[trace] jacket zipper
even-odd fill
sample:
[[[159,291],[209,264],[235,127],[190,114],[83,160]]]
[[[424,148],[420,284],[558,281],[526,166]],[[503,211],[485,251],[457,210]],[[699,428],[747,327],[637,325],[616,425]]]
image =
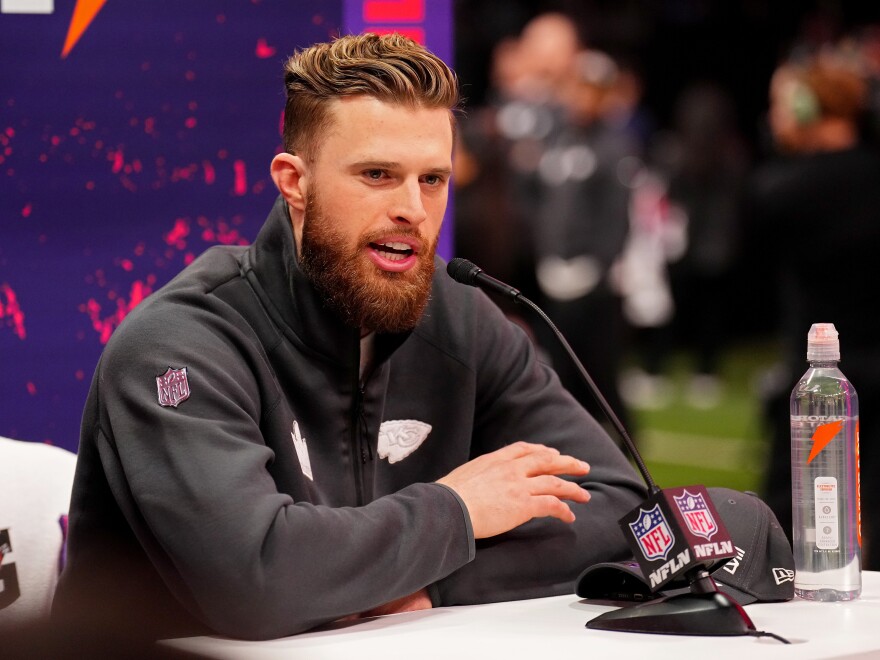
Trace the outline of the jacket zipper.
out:
[[[365,388],[362,385],[358,390],[357,423],[359,427],[359,432],[361,463],[363,466],[369,461],[373,461],[373,454],[364,409]]]
[[[367,463],[373,461],[373,454],[364,411],[364,403],[365,391],[363,386],[357,386],[354,406],[352,424],[352,443],[354,451],[354,458],[353,465],[355,481],[357,502],[358,506],[363,506],[366,502],[364,469]]]

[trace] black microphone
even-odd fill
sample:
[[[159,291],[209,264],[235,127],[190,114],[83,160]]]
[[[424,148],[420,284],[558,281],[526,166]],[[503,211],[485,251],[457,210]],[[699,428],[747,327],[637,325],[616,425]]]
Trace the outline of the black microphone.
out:
[[[503,296],[512,298],[515,300],[521,297],[521,291],[488,275],[479,267],[467,259],[459,258],[454,258],[447,264],[447,272],[452,278],[461,283],[490,290]]]
[[[618,432],[648,487],[648,499],[618,521],[650,588],[656,592],[676,577],[685,575],[690,583],[691,593],[666,598],[656,602],[608,612],[588,622],[590,628],[639,632],[662,632],[701,635],[725,635],[748,634],[755,629],[748,616],[737,604],[719,592],[708,571],[709,566],[736,555],[731,538],[705,487],[700,485],[663,489],[657,486],[631,437],[561,332],[539,306],[521,294],[519,290],[484,273],[482,269],[466,259],[454,258],[448,263],[447,273],[458,282],[498,293],[530,308],[547,324],[563,347],[606,416]],[[697,611],[709,616],[696,617]]]

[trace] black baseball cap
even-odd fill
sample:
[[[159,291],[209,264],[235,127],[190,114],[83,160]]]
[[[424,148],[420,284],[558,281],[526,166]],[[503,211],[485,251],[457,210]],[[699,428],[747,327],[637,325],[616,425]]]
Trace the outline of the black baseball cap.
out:
[[[775,515],[766,503],[753,493],[718,487],[709,487],[708,491],[715,507],[730,535],[737,553],[735,557],[721,561],[710,568],[711,576],[718,585],[719,589],[741,605],[757,602],[770,602],[790,600],[794,597],[794,562],[790,544]],[[666,584],[662,591],[652,593],[636,560],[595,564],[584,570],[576,581],[575,593],[582,598],[612,600],[645,601],[686,592],[689,588],[686,579],[679,578]]]

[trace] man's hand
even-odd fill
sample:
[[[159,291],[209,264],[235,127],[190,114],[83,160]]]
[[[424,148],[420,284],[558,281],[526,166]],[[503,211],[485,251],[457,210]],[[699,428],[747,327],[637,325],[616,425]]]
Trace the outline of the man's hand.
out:
[[[384,604],[367,611],[350,615],[337,619],[334,623],[345,623],[371,617],[428,609],[433,607],[432,602],[428,594],[427,589],[424,588],[412,594]]]
[[[589,464],[570,456],[562,455],[556,449],[536,444],[518,442],[493,452],[480,456],[460,466],[437,482],[454,490],[464,502],[470,515],[475,538],[487,538],[510,530],[536,517],[552,516],[566,522],[572,522],[575,518],[569,506],[563,500],[586,502],[590,499],[589,493],[577,484],[560,478],[556,475],[582,476],[589,472]]]
[[[428,609],[434,607],[428,593],[424,588],[416,592],[385,604],[363,613],[359,616],[365,617],[386,615]]]

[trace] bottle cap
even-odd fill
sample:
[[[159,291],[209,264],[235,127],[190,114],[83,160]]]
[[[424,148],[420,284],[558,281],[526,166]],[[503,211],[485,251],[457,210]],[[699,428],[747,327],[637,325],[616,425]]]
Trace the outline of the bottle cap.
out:
[[[811,326],[808,336],[807,361],[839,361],[840,355],[838,333],[833,323],[816,323]]]

